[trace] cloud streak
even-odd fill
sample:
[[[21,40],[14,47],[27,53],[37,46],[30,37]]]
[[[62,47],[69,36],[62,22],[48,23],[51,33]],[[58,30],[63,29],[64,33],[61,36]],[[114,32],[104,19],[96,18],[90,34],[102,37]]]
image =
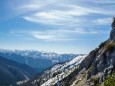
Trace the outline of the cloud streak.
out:
[[[24,40],[25,38],[26,40],[31,38],[32,41],[32,37],[34,40],[34,38],[39,40],[48,41],[71,41],[69,40],[73,41],[78,40],[80,39],[78,37],[82,35],[95,35],[99,34],[97,35],[101,34],[105,34],[109,32],[110,31],[106,32],[108,31],[98,30],[87,29],[87,30],[82,28],[79,28],[75,29],[71,29],[73,30],[69,29],[59,29],[51,30],[37,31],[11,31],[10,34],[14,34],[15,36],[19,35],[18,36],[22,35]]]

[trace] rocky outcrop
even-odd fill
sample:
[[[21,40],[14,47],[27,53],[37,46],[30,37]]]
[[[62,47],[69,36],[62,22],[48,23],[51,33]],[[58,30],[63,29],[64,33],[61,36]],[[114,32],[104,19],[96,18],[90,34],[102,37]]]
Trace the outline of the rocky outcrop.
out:
[[[111,24],[113,30],[114,28],[115,30],[115,16],[113,19],[112,26]]]
[[[112,24],[112,29],[111,31],[109,40],[106,41],[101,44],[100,45],[97,49],[94,50],[90,53],[89,54],[81,64],[79,68],[80,68],[81,71],[84,67],[86,71],[85,73],[86,81],[87,82],[84,82],[86,85],[87,86],[96,86],[97,82],[98,84],[102,84],[104,81],[106,77],[106,76],[111,75],[115,72],[115,17]],[[95,79],[96,83],[93,81],[91,80],[94,79]],[[91,82],[93,82],[93,84],[91,85]],[[79,77],[79,74],[78,75]]]
[[[106,41],[100,44],[99,47],[89,53],[89,55],[83,60],[78,69],[71,74],[70,77],[74,77],[74,83],[72,82],[70,82],[73,78],[65,78],[65,79],[61,81],[61,83],[66,82],[68,82],[69,85],[68,86],[72,84],[73,83],[73,85],[71,86],[95,86],[99,85],[100,86],[100,85],[104,86],[104,81],[105,81],[107,76],[109,75],[110,77],[115,71],[115,17],[112,24],[112,29],[110,34],[110,38]],[[114,85],[110,85],[108,86],[113,86]],[[62,84],[61,86],[63,86]],[[109,85],[105,85],[107,86]]]
[[[114,42],[115,42],[115,18],[113,18],[113,21],[111,27],[112,25],[112,29],[110,35],[110,40]]]

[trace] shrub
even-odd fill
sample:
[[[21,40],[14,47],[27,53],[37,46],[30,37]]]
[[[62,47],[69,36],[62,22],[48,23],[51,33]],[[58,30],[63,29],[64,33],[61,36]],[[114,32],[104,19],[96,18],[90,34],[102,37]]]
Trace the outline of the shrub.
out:
[[[94,86],[100,86],[98,78],[90,78],[91,82],[95,83],[94,84]]]
[[[66,81],[65,86],[69,86],[71,85],[67,82]]]
[[[102,86],[100,84],[96,84],[96,86]]]
[[[93,69],[94,67],[92,64],[89,69],[90,73]]]
[[[115,48],[115,43],[108,43],[110,44],[106,44],[104,48],[104,52],[111,51]]]
[[[90,78],[90,79],[92,82],[97,83],[98,82],[97,78]]]
[[[115,86],[115,73],[113,73],[112,76],[108,76],[106,77],[104,82],[104,86]]]

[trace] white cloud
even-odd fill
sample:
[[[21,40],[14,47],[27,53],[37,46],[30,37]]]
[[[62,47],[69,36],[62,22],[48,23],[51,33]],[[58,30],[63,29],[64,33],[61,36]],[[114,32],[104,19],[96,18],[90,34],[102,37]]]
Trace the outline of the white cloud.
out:
[[[80,4],[68,4],[66,3],[64,4],[57,5],[56,3],[57,8],[56,9],[50,8],[45,8],[41,11],[37,11],[28,15],[23,16],[24,19],[30,22],[40,23],[48,25],[55,25],[68,26],[66,27],[71,26],[79,26],[77,25],[85,26],[83,25],[89,23],[87,24],[91,26],[92,25],[98,24],[96,25],[101,25],[110,24],[108,23],[110,20],[110,18],[108,22],[106,21],[105,23],[103,19],[107,19],[105,18],[101,19],[99,18],[103,15],[104,16],[113,16],[115,12],[115,11],[111,10],[108,12],[107,8],[105,9],[104,5],[101,9],[100,6],[97,6],[93,7],[92,5],[88,7],[89,6],[82,6],[82,4],[78,5]],[[95,18],[96,15],[102,15],[96,19]],[[48,7],[50,7],[53,5],[51,4],[49,5],[52,5]],[[54,4],[53,7],[55,7]]]
[[[39,31],[32,31],[31,34],[32,36],[38,39],[46,41],[64,41],[75,40],[79,40],[77,39],[78,37],[76,36],[83,35],[88,35],[86,34],[91,35],[104,34],[108,32],[100,30],[95,30],[95,31],[91,29],[87,30],[79,28],[80,29],[73,29],[75,30],[71,29],[73,30],[67,29],[69,30],[65,29],[53,30]]]
[[[71,24],[71,26],[79,25],[85,25],[82,23],[88,23],[87,21],[94,21],[95,15],[101,15],[96,19],[101,18],[102,15],[105,16],[114,16],[115,12],[113,9],[114,7],[115,9],[115,1],[113,0],[101,0],[97,1],[87,0],[77,0],[77,3],[76,0],[29,0],[31,1],[25,0],[26,1],[21,0],[16,2],[12,2],[12,9],[16,9],[14,10],[22,16],[20,17],[24,16],[23,17],[26,21],[38,23],[54,25],[61,25],[66,26],[64,25],[69,25],[70,22]],[[97,21],[100,22],[100,23],[96,23],[100,25],[101,25],[101,21],[99,20]],[[91,26],[94,23],[90,23]],[[86,21],[84,22],[84,20],[88,20]],[[105,23],[107,22],[103,22],[103,24]],[[109,13],[108,11],[109,9]],[[114,5],[111,5],[112,4]]]
[[[111,24],[112,20],[112,18],[100,18],[94,21],[94,23],[98,25],[106,25]]]
[[[21,1],[13,2],[12,3],[13,6],[11,7],[17,6],[15,7],[17,8],[11,8],[14,9],[19,9],[17,11],[25,10],[26,11],[33,10],[37,10],[46,6],[49,4],[53,3],[55,1],[51,0],[31,0],[27,1],[29,0],[22,1],[24,0],[19,0]]]
[[[69,10],[62,10],[64,9],[60,10],[62,9],[57,10],[59,9],[55,10],[49,9],[47,11],[35,12],[32,14],[28,16],[26,16],[22,17],[26,20],[30,21],[34,22],[33,21],[37,22],[38,21],[39,23],[41,19],[42,21],[47,19],[48,20],[50,21],[52,19],[53,21],[53,19],[57,20],[55,19],[62,21],[65,19],[66,20],[70,20],[70,19],[74,21],[75,18],[73,17],[78,16],[82,16],[87,15],[91,13],[99,13],[102,11],[94,10],[87,8],[75,5],[64,5],[60,7],[65,8]],[[37,21],[36,20],[37,18]]]
[[[73,38],[67,36],[69,35],[67,33],[63,34],[63,32],[60,33],[54,30],[50,31],[50,30],[47,31],[42,31],[44,32],[40,31],[42,32],[38,31],[34,31],[31,33],[33,37],[34,37],[41,40],[48,41],[62,41],[73,40]],[[75,39],[74,38],[74,40],[75,40]]]
[[[93,1],[94,3],[103,4],[111,4],[109,3],[115,4],[115,0],[102,0],[96,1],[97,0]]]
[[[11,34],[19,38],[25,39],[28,40],[34,40],[35,38],[39,40],[48,41],[69,41],[72,40],[70,41],[79,40],[78,37],[78,36],[83,35],[98,35],[96,34],[100,35],[98,34],[104,34],[108,33],[108,31],[98,30],[94,29],[96,30],[92,29],[86,29],[88,30],[81,28],[77,28],[75,29],[57,29],[51,30],[53,29],[49,30],[37,31],[25,31],[27,30],[21,31],[10,31],[10,35]]]

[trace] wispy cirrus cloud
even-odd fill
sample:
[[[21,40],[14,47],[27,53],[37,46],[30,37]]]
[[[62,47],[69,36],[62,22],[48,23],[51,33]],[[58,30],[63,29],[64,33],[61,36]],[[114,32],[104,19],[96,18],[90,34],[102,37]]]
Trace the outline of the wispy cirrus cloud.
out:
[[[12,10],[14,11],[16,15],[21,15],[22,18],[29,22],[40,23],[47,24],[47,22],[49,22],[48,24],[60,25],[60,23],[67,24],[69,24],[66,22],[70,22],[74,21],[74,23],[79,24],[80,21],[79,20],[85,19],[89,21],[89,16],[90,18],[90,20],[94,21],[95,15],[112,16],[114,16],[115,12],[114,10],[112,10],[115,6],[114,2],[115,2],[114,0],[102,0],[98,1],[86,0],[77,0],[77,3],[76,0],[60,0],[62,1],[56,0],[38,0],[40,1],[33,0],[27,1],[29,0],[22,1],[24,0],[19,0],[21,1],[15,1],[10,5]],[[111,3],[114,5],[109,5]],[[108,11],[109,9],[109,13]],[[83,18],[81,18],[82,16]]]
[[[79,40],[78,36],[79,37],[81,35],[90,35],[105,34],[109,32],[110,31],[97,30],[87,29],[87,30],[82,28],[79,28],[75,29],[71,29],[73,30],[69,29],[59,29],[51,30],[37,31],[11,31],[10,34],[14,34],[16,36],[21,36],[21,39],[23,35],[23,39],[31,39],[32,41],[32,37],[34,40],[34,38],[39,40],[48,41],[68,41],[72,40],[70,41]]]
[[[94,22],[95,24],[100,25],[106,25],[111,24],[112,20],[112,18],[98,18],[100,19],[96,19]]]
[[[25,0],[21,0],[19,1],[15,1],[9,4],[9,9],[12,9],[11,13],[14,13],[16,15],[20,15],[20,17],[21,17],[28,22],[38,23],[46,25],[57,25],[62,27],[68,26],[74,26],[76,27],[78,25],[84,26],[84,23],[89,25],[89,26],[94,25],[95,25],[96,22],[95,21],[100,22],[100,23],[96,23],[100,25],[105,25],[110,23],[104,22],[102,23],[103,20],[106,17],[110,17],[115,16],[115,11],[113,9],[115,6],[115,1],[113,0],[101,0],[97,1],[87,0],[60,0],[62,1],[56,0]],[[102,21],[101,21],[97,19],[101,19]],[[103,15],[104,18],[101,18]],[[68,24],[70,23],[71,25]],[[108,11],[109,9],[109,13]],[[98,14],[98,18],[97,16]],[[74,27],[70,27],[72,28]],[[90,21],[90,24],[89,23]]]
[[[24,19],[31,22],[40,23],[46,24],[61,25],[70,25],[67,23],[72,23],[74,27],[74,24],[81,25],[82,22],[83,24],[85,20],[87,22],[86,18],[83,16],[87,16],[91,14],[98,13],[96,14],[103,13],[101,10],[95,9],[96,10],[92,9],[83,7],[75,5],[63,5],[62,8],[66,8],[69,10],[53,10],[51,9],[47,11],[36,12],[30,15],[22,17],[24,18]]]

